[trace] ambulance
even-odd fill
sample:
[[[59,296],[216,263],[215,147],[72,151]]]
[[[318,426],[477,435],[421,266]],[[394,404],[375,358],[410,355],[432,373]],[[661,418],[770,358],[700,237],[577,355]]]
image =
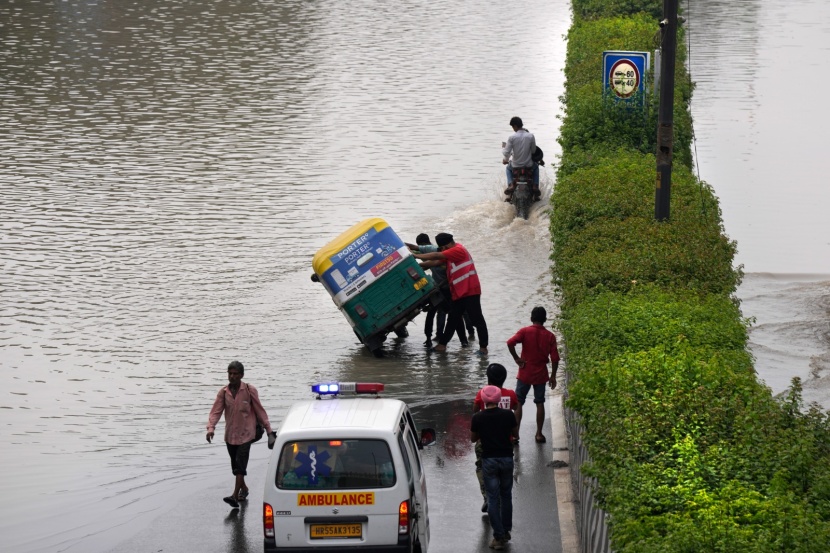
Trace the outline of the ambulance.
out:
[[[402,401],[378,397],[385,385],[378,383],[347,383],[332,382],[312,385],[312,391],[318,398],[291,406],[279,430],[267,470],[263,503],[264,552],[336,552],[354,549],[381,552],[427,553],[430,533],[426,480],[420,449],[435,442],[435,430],[425,428],[419,433],[409,408]]]

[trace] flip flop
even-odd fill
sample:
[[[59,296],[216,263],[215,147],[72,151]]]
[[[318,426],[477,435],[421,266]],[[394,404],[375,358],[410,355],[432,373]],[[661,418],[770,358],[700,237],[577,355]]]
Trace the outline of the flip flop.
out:
[[[229,505],[234,509],[239,508],[239,504],[237,500],[230,496],[223,498],[223,501],[227,503]]]
[[[544,435],[540,436],[535,437],[536,444],[537,443],[546,443],[546,439]]]

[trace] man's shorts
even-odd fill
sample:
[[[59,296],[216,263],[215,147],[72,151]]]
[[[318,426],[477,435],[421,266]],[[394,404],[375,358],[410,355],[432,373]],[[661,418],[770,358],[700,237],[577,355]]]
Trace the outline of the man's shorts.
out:
[[[227,449],[231,460],[232,470],[234,475],[246,475],[247,466],[249,458],[251,443],[237,445],[226,443]]]
[[[531,386],[530,384],[523,383],[522,381],[517,379],[515,391],[518,400],[521,405],[524,405],[527,396]],[[534,404],[541,404],[545,402],[545,392],[547,384],[544,383],[540,384],[536,384],[532,385],[534,394]]]

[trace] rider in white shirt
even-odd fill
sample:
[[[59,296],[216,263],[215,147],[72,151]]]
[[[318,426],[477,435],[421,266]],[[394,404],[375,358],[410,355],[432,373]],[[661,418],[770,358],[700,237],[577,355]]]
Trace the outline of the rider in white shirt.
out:
[[[532,158],[537,149],[534,135],[527,130],[523,128],[523,123],[520,117],[514,116],[509,123],[514,132],[508,139],[506,143],[502,143],[503,164],[506,165],[506,171],[508,187],[505,191],[507,197],[505,201],[510,201],[514,190],[513,168],[533,168],[533,187],[534,199],[538,200],[540,196],[539,183],[539,168]]]

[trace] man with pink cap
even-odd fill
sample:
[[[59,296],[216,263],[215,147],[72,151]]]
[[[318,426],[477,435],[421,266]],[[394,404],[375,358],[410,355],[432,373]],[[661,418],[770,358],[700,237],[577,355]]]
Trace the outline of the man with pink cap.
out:
[[[482,468],[487,497],[489,519],[494,535],[489,548],[500,550],[504,548],[505,543],[511,539],[512,521],[512,493],[514,460],[511,437],[518,438],[518,426],[513,411],[499,407],[501,396],[501,388],[489,384],[481,390],[481,398],[485,408],[473,415],[471,423],[471,442],[481,441],[482,449]]]

